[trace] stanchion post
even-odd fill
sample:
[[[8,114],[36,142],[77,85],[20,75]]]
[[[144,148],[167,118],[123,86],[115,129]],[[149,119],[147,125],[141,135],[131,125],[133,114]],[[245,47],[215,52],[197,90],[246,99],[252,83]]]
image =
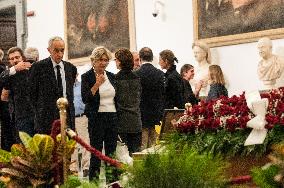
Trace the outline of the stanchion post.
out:
[[[59,98],[57,101],[57,106],[59,110],[61,125],[61,143],[63,151],[62,152],[63,171],[63,182],[64,184],[67,180],[67,167],[66,150],[66,133],[65,131],[67,127],[66,125],[67,115],[66,110],[68,103],[67,99],[65,98]]]

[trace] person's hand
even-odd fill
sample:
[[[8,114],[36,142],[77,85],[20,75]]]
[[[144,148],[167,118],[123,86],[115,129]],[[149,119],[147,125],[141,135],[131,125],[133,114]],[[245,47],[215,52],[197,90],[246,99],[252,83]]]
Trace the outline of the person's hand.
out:
[[[97,83],[99,87],[100,86],[105,82],[105,78],[104,74],[97,74],[96,77],[96,85]]]
[[[18,63],[14,66],[16,71],[18,72],[19,71],[26,70],[30,69],[31,65],[31,63],[29,62],[24,62],[22,61]]]
[[[3,89],[1,95],[1,101],[8,101],[9,94],[9,90]]]
[[[203,85],[203,81],[201,80],[199,81],[195,84],[195,89],[198,93],[200,91]]]

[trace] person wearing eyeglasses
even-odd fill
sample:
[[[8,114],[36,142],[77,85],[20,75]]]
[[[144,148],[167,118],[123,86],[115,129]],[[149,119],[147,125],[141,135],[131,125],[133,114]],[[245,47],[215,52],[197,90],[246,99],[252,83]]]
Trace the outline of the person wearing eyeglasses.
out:
[[[30,73],[30,83],[31,85],[30,94],[32,106],[35,114],[35,129],[36,133],[45,134],[50,134],[52,124],[54,120],[59,119],[59,111],[56,105],[57,100],[62,97],[66,98],[68,100],[67,115],[67,126],[72,129],[76,128],[75,127],[75,122],[74,95],[73,87],[75,82],[77,73],[77,69],[74,65],[69,62],[63,60],[63,57],[65,48],[65,44],[64,40],[60,37],[56,36],[51,38],[48,43],[48,50],[51,56],[33,64]]]
[[[88,71],[81,76],[82,83],[81,88],[81,92],[82,100],[85,104],[85,114],[88,119],[88,129],[90,141],[91,146],[95,148],[101,152],[104,144],[105,154],[108,155],[113,154],[116,148],[118,135],[117,134],[118,123],[116,101],[116,91],[115,76],[113,73],[106,71],[106,67],[108,66],[109,62],[112,57],[111,53],[106,47],[100,46],[94,49],[90,57],[93,67]],[[101,162],[99,158],[92,154],[90,159],[89,180],[98,179],[99,174],[99,170]]]

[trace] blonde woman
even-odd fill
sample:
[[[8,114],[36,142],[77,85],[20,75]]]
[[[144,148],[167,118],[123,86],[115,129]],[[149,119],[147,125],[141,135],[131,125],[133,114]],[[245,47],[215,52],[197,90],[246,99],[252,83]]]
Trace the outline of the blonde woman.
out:
[[[100,151],[102,150],[104,141],[105,152],[107,156],[115,152],[116,147],[117,135],[117,124],[118,120],[117,115],[115,98],[116,96],[115,75],[105,70],[109,63],[109,61],[112,57],[109,50],[101,46],[94,49],[90,57],[93,67],[88,71],[82,75],[82,82],[81,91],[82,99],[85,104],[85,113],[88,119],[88,129],[90,141],[91,145]],[[99,172],[99,168],[101,163],[99,159],[95,155],[91,155],[90,164],[89,175],[89,179],[98,178]]]
[[[208,101],[212,100],[217,99],[221,96],[228,96],[228,92],[225,86],[225,81],[221,67],[218,65],[210,65],[208,74],[209,80],[210,89],[207,96],[206,101]]]

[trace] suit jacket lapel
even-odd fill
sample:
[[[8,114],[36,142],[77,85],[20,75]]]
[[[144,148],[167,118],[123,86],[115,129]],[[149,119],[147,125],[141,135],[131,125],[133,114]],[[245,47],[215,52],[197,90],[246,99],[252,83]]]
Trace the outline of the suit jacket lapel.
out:
[[[53,66],[52,62],[50,57],[49,56],[47,67],[48,65],[47,74],[50,75],[51,84],[52,88],[57,88],[57,82]]]
[[[65,77],[66,87],[66,93],[67,97],[70,96],[70,92],[69,94],[70,88],[74,88],[73,87],[72,83],[71,85],[72,81],[70,79],[72,78],[71,71],[70,71],[68,66],[67,65],[65,61],[62,61],[64,66]]]

